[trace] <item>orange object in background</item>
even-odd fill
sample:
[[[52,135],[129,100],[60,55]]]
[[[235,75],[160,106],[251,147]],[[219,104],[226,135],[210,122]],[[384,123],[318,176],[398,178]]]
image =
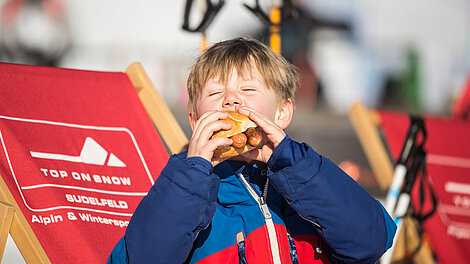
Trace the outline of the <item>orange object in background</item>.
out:
[[[456,101],[452,107],[452,112],[454,116],[465,119],[469,118],[470,112],[470,74],[469,72],[465,85]]]
[[[348,160],[341,162],[339,165],[340,168],[353,179],[356,181],[358,181],[360,177],[360,169],[358,165],[351,161]]]
[[[280,8],[274,7],[273,7],[270,12],[270,16],[271,22],[274,24],[269,27],[270,33],[270,46],[272,51],[278,55],[281,55],[281,30],[280,26],[281,20],[281,12]]]

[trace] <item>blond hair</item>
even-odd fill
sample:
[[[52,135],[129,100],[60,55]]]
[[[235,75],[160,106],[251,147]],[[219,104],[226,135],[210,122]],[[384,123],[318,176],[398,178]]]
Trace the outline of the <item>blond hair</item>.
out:
[[[196,62],[192,67],[187,82],[187,88],[189,97],[188,104],[188,111],[195,112],[197,100],[203,86],[211,79],[218,78],[220,82],[226,83],[228,76],[232,69],[235,69],[238,75],[244,77],[252,72],[253,63],[264,78],[265,83],[276,95],[279,103],[283,102],[289,99],[293,100],[298,81],[298,75],[293,65],[288,62],[282,57],[275,54],[267,47],[257,40],[245,38],[237,38],[217,43],[205,50],[198,58]]]

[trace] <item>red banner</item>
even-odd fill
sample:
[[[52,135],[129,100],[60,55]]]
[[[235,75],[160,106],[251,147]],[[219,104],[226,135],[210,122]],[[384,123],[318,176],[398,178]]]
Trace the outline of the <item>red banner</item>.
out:
[[[52,263],[104,263],[115,244],[123,235],[135,208],[150,188],[168,159],[166,150],[127,76],[123,73],[96,72],[5,64],[0,64],[0,74],[2,78],[0,113],[0,173],[17,202]]]
[[[427,139],[425,144],[427,173],[426,178],[433,189],[438,200],[438,204],[436,212],[433,216],[424,222],[424,228],[429,235],[439,264],[451,264],[467,263],[470,258],[470,142],[470,122],[458,119],[448,119],[432,117],[425,117],[425,126],[427,133]],[[409,119],[407,115],[381,112],[382,127],[395,161],[397,159],[405,141],[406,133],[409,127]],[[417,193],[419,186],[415,185],[413,191],[413,204],[416,209],[420,207]],[[428,192],[424,206],[425,211],[430,209],[430,197]]]

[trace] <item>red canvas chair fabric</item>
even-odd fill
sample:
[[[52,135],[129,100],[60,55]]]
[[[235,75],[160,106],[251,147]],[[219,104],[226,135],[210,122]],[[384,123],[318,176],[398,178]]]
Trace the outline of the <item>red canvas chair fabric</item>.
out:
[[[152,185],[168,158],[168,154],[127,75],[120,72],[99,72],[7,64],[0,64],[0,174],[49,259],[53,263],[104,263],[116,242],[121,238],[136,206]]]
[[[425,117],[425,126],[427,133],[427,139],[425,144],[427,173],[425,179],[433,189],[438,201],[437,211],[427,220],[422,225],[431,240],[433,251],[437,258],[437,263],[445,264],[468,263],[470,259],[470,142],[470,122],[459,119],[448,119],[433,117]],[[403,145],[410,122],[407,114],[394,113],[379,111],[381,126],[393,158],[397,160]],[[418,193],[419,184],[415,184],[412,194],[412,203],[415,209],[422,206],[419,200]],[[430,197],[428,192],[423,206],[425,211],[430,209]]]

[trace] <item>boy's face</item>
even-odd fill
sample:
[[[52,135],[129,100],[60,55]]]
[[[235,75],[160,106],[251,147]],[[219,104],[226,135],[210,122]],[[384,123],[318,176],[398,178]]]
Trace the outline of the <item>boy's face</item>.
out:
[[[195,107],[197,113],[189,113],[189,120],[193,129],[197,120],[205,113],[211,111],[218,111],[235,110],[235,106],[246,106],[260,113],[272,121],[284,130],[288,125],[278,123],[276,118],[279,114],[279,102],[274,92],[267,87],[260,72],[254,67],[252,67],[252,74],[247,73],[243,76],[238,76],[237,71],[233,68],[227,79],[227,82],[219,81],[218,78],[209,80],[202,88],[198,97]]]

